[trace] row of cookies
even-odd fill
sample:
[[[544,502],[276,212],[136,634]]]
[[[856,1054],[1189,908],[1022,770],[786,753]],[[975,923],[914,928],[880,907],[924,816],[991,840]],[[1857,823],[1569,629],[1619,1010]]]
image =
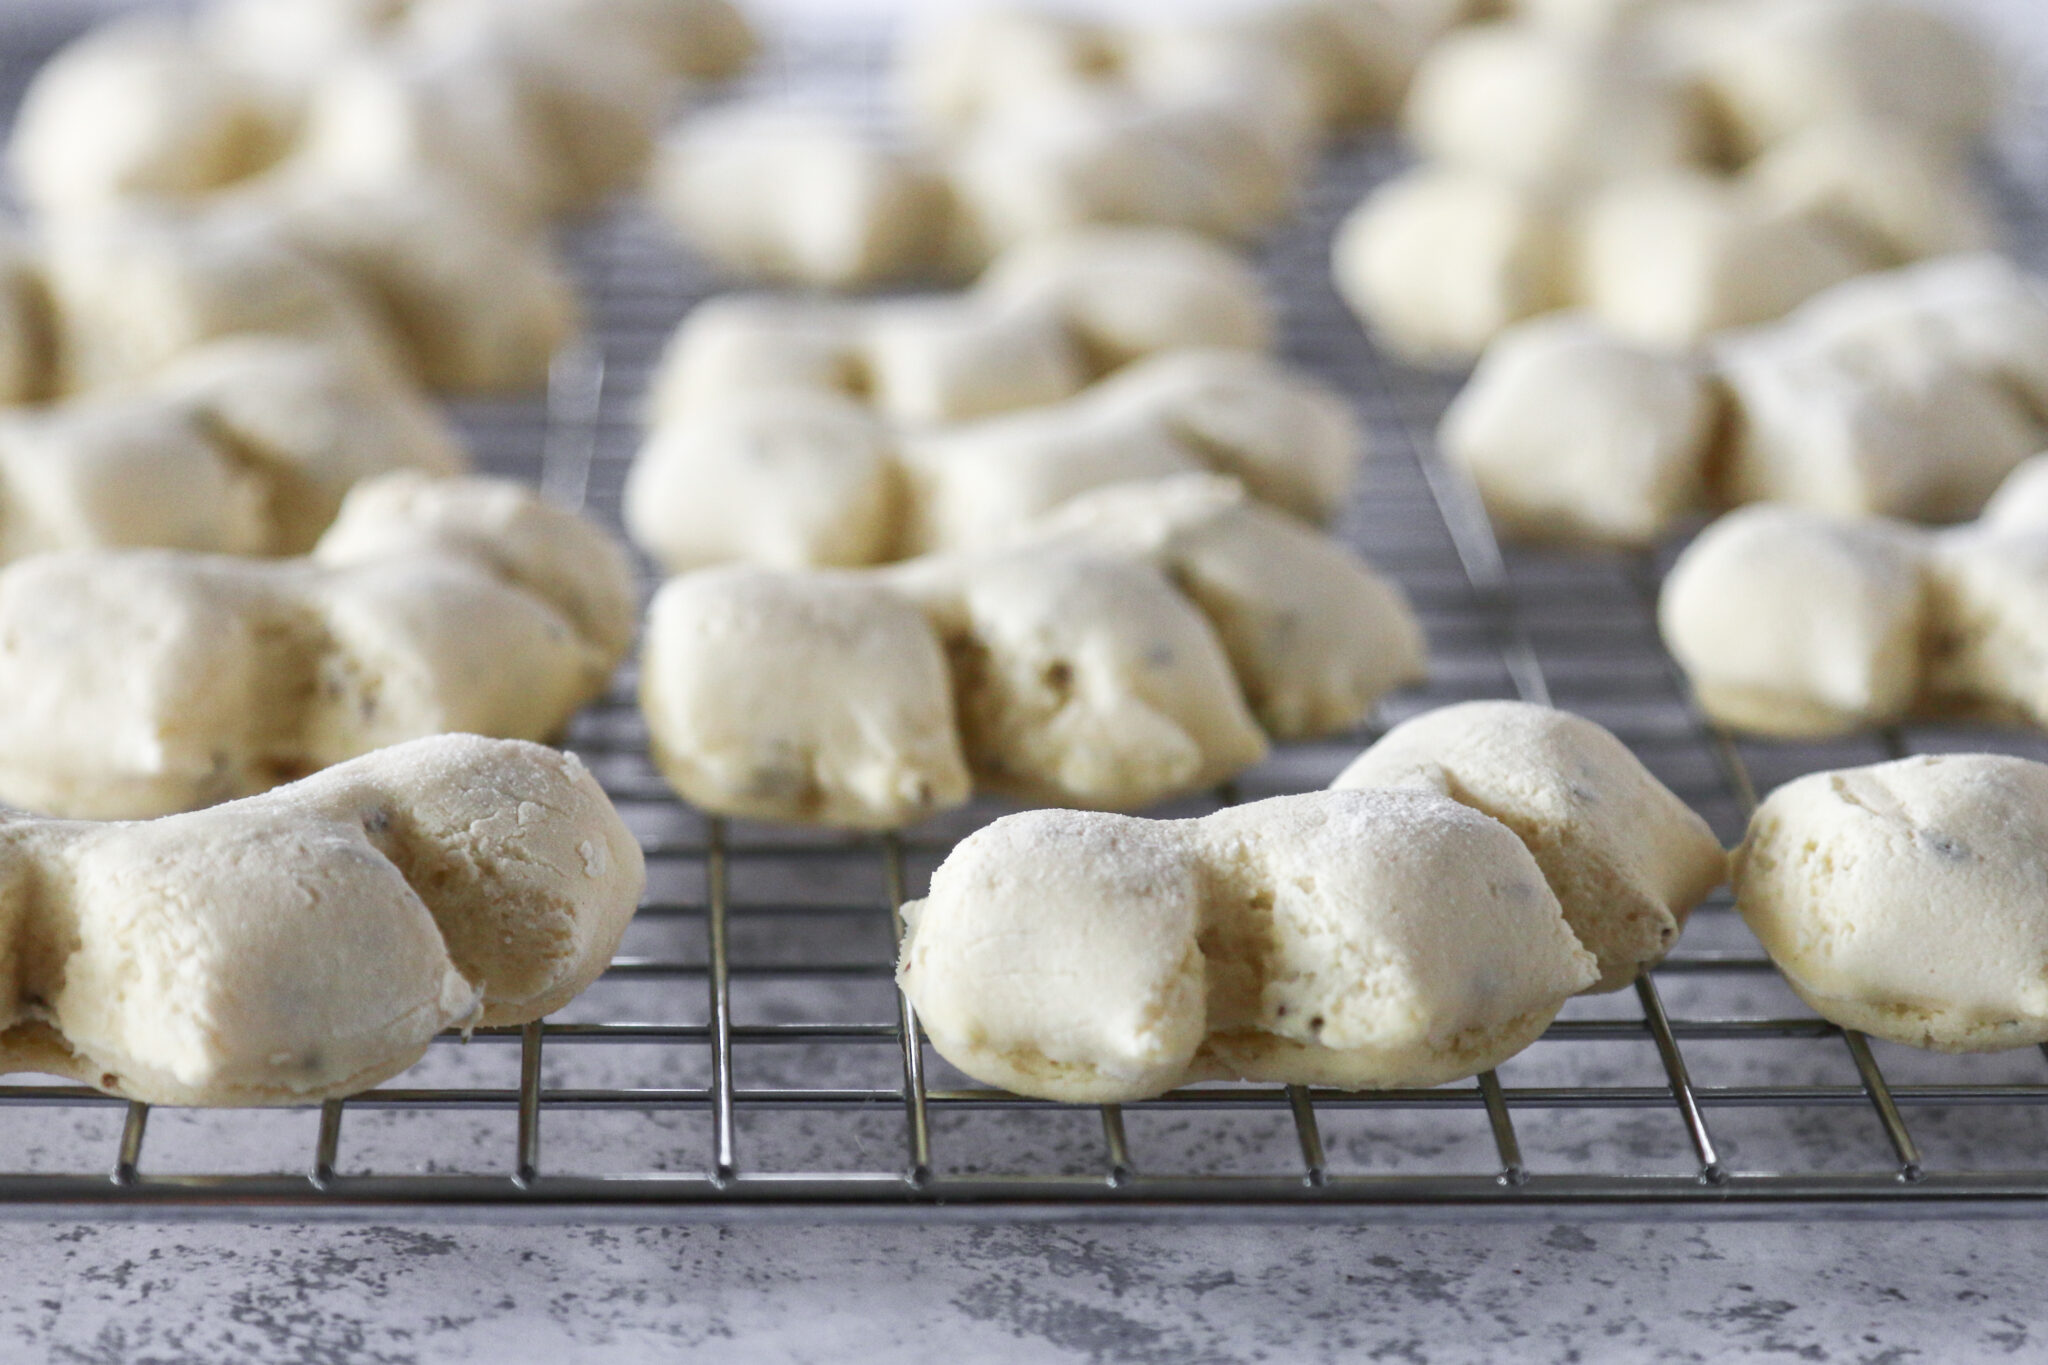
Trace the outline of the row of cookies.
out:
[[[912,27],[894,58],[893,79],[904,137],[768,103],[741,105],[690,121],[664,149],[650,183],[656,205],[694,249],[734,274],[843,288],[889,280],[958,278],[974,273],[1005,247],[1092,223],[1170,226],[1232,241],[1248,240],[1286,215],[1299,193],[1321,136],[1380,118],[1398,102],[1417,59],[1430,42],[1477,7],[1462,0],[1281,0],[1261,6],[1208,7],[1129,20],[1082,17],[1040,6],[988,4],[935,9],[931,21]]]
[[[752,39],[723,0],[361,3],[220,0],[177,22],[154,17],[108,24],[59,54],[33,81],[8,150],[18,189],[38,216],[32,238],[5,251],[0,323],[0,555],[0,683],[10,695],[0,800],[60,815],[111,818],[211,809],[133,824],[12,816],[0,820],[0,1067],[58,1073],[136,1100],[203,1104],[296,1103],[352,1093],[406,1068],[443,1028],[525,1023],[561,1007],[607,967],[645,884],[638,842],[576,759],[536,747],[604,686],[630,643],[636,599],[624,551],[596,526],[507,481],[456,477],[468,458],[414,386],[473,391],[535,384],[575,325],[576,303],[540,221],[635,177],[679,78],[730,73]]]
[[[636,180],[680,82],[734,72],[752,52],[753,36],[725,0],[556,0],[514,5],[485,0],[430,0],[376,5],[334,0],[278,5],[256,0],[214,0],[181,21],[146,15],[100,26],[59,53],[31,81],[9,145],[10,166],[58,274],[92,275],[93,260],[66,268],[62,255],[83,250],[101,262],[141,249],[199,255],[235,308],[281,315],[293,305],[345,312],[384,355],[429,388],[474,392],[534,385],[579,321],[577,299],[546,238],[546,219]],[[179,296],[109,289],[129,334],[150,338],[184,323]],[[104,374],[64,372],[60,392],[105,379]]]
[[[1206,788],[1264,757],[1268,741],[1337,733],[1359,724],[1385,692],[1421,677],[1425,642],[1401,591],[1313,523],[1331,519],[1349,494],[1362,435],[1341,397],[1270,358],[1272,311],[1250,266],[1222,247],[1174,229],[1098,225],[1010,249],[969,290],[865,302],[758,293],[717,297],[695,308],[672,338],[648,399],[649,436],[627,481],[624,516],[633,538],[676,577],[655,596],[640,685],[658,767],[690,802],[723,815],[889,829],[960,804],[977,788],[1030,800],[1129,810]],[[758,707],[754,680],[764,666],[789,681],[784,705]]]
[[[1682,552],[1665,581],[1659,610],[1663,637],[1709,717],[1733,728],[1783,737],[1819,737],[1931,715],[1970,716],[2048,726],[2048,656],[2041,647],[2043,592],[2048,586],[2048,456],[2037,456],[2018,467],[1974,523],[1935,530],[1881,517],[1843,516],[1805,507],[1761,506],[1739,510],[1713,523]]]
[[[1173,230],[1116,227],[1070,233],[1006,252],[971,290],[878,301],[837,301],[775,294],[725,294],[696,307],[677,330],[654,378],[647,410],[650,432],[627,481],[624,518],[637,543],[672,572],[735,558],[788,566],[853,566],[990,541],[1079,494],[1108,483],[1205,471],[1231,475],[1262,500],[1317,522],[1329,518],[1346,498],[1363,440],[1345,404],[1321,384],[1267,357],[1274,331],[1270,306],[1252,269],[1226,249]]]
[[[1972,517],[2013,467],[2048,444],[2048,288],[2001,257],[1973,252],[1851,280],[1816,296],[1776,323],[1718,334],[1697,350],[1671,351],[1630,343],[1593,319],[1569,313],[1520,324],[1496,341],[1446,414],[1437,436],[1443,455],[1470,476],[1500,528],[1512,537],[1618,545],[1651,545],[1691,514],[1748,502],[1784,502],[1842,515],[1876,515],[1935,522]]]
[[[1137,1101],[1196,1080],[1240,1079],[1352,1089],[1436,1086],[1492,1069],[1535,1041],[1574,994],[1620,988],[1668,954],[1693,907],[1732,874],[1737,906],[1795,992],[1833,1023],[1915,1046],[1973,1052],[2048,1041],[2048,907],[2048,766],[1990,754],[1926,757],[1798,779],[1763,802],[1731,862],[1706,825],[1607,732],[1580,717],[1520,703],[1482,702],[1442,708],[1393,729],[1323,792],[1275,798],[1184,821],[1053,810],[1006,816],[964,840],[935,872],[928,897],[907,907],[897,976],[936,1050],[969,1076],[1025,1094],[1079,1103]]]
[[[1449,33],[1422,57],[1402,112],[1403,130],[1423,161],[1376,187],[1338,232],[1332,259],[1339,288],[1361,317],[1393,348],[1424,361],[1467,361],[1514,321],[1553,309],[1582,307],[1633,341],[1686,346],[1719,329],[1769,321],[1815,292],[1865,271],[1992,244],[1992,215],[1968,161],[1996,106],[1997,78],[1988,54],[1955,24],[1894,0],[1661,0],[1476,24]]]

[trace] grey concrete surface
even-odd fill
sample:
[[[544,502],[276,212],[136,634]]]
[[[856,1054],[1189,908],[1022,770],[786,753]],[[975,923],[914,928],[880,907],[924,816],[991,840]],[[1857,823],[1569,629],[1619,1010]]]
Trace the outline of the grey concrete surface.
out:
[[[845,1361],[1196,1362],[1349,1360],[1444,1365],[1466,1362],[1698,1362],[1771,1359],[1848,1363],[2031,1361],[2048,1354],[2039,1287],[2048,1268],[2048,1225],[2030,1221],[1894,1223],[1536,1223],[1386,1227],[947,1226],[399,1227],[0,1224],[0,1359],[127,1365],[203,1365],[242,1360],[337,1365],[437,1362]]]

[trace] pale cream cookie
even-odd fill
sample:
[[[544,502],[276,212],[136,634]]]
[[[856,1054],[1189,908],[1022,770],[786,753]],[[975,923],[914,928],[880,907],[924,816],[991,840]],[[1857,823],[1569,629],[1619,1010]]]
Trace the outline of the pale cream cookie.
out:
[[[1815,1011],[1836,1024],[1902,1043],[1949,1052],[1983,1051],[2048,1042],[2048,766],[2002,755],[1948,753],[1807,776],[1779,788],[1758,808],[1734,865],[1738,908],[1792,988]]]
[[[0,573],[0,801],[53,814],[116,819],[167,813],[256,792],[379,747],[434,733],[468,731],[536,740],[555,736],[577,708],[602,692],[632,633],[634,598],[625,555],[598,527],[512,483],[486,479],[432,480],[401,473],[359,485],[309,559],[259,560],[165,551],[85,551],[35,556]]]
[[[1628,342],[1583,313],[1562,313],[1530,320],[1503,333],[1487,350],[1472,378],[1447,409],[1438,431],[1439,450],[1471,479],[1496,527],[1512,538],[1639,545],[1652,543],[1675,519],[1709,504],[1706,463],[1723,415],[1723,395],[1697,360]]]
[[[664,769],[683,795],[709,811],[791,821],[890,828],[967,797],[935,754],[961,753],[978,784],[1017,795],[1106,808],[1137,808],[1216,784],[1266,754],[1265,730],[1289,738],[1352,728],[1386,692],[1422,675],[1423,636],[1402,594],[1335,542],[1252,501],[1227,480],[1202,477],[1105,489],[996,547],[933,555],[860,572],[706,570],[677,577],[656,596],[642,674],[642,701]],[[762,708],[758,702],[756,657],[782,660],[772,671],[789,678],[802,707]],[[907,715],[928,730],[925,749],[912,742]],[[892,699],[872,716],[873,697]]]
[[[1734,511],[1707,528],[1680,556],[1666,579],[1658,608],[1663,641],[1688,676],[1701,707],[1715,720],[1746,730],[1785,736],[1823,735],[1896,722],[1908,714],[1922,691],[1924,640],[1931,628],[1927,548],[1917,531],[1898,523],[1832,517],[1804,508],[1763,505]]]
[[[782,572],[749,566],[729,566],[674,578],[657,593],[649,612],[641,669],[641,699],[657,768],[685,799],[715,813],[858,828],[894,828],[965,801],[969,780],[944,647],[918,607],[881,585],[842,574]],[[764,704],[762,679],[775,678],[773,704]]]
[[[935,1048],[971,1076],[1021,1093],[1078,1103],[1146,1099],[1191,1079],[1234,1078],[1362,1089],[1438,1085],[1488,1069],[1534,1041],[1565,1001],[1595,978],[1593,958],[1576,942],[1529,851],[1498,821],[1429,792],[1349,790],[1276,798],[1190,821],[1155,821],[1069,811],[1037,811],[1006,817],[962,842],[933,876],[930,896],[904,908],[908,926],[897,974]]]
[[[642,851],[594,779],[574,757],[516,741],[450,734],[383,750],[256,798],[145,823],[94,824],[14,816],[0,819],[0,959],[12,967],[0,989],[0,1070],[58,1073],[131,1100],[178,1105],[303,1104],[362,1091],[412,1065],[442,1028],[526,1023],[565,1005],[609,964],[645,884]]]
[[[1600,977],[1588,990],[1620,990],[1669,954],[1691,910],[1727,877],[1727,857],[1705,821],[1651,774],[1615,736],[1593,722],[1567,712],[1524,703],[1484,701],[1439,708],[1397,726],[1353,762],[1333,783],[1334,788],[1416,788],[1441,794],[1503,822],[1528,846],[1578,940],[1599,960]]]

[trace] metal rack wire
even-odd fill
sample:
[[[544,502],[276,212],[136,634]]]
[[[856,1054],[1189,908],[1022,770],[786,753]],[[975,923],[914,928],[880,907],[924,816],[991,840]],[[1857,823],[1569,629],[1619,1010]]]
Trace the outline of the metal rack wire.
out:
[[[611,698],[579,718],[568,742],[593,766],[645,844],[651,891],[622,956],[584,998],[545,1023],[441,1040],[412,1072],[366,1094],[303,1111],[154,1111],[74,1086],[13,1077],[0,1085],[0,1208],[383,1210],[477,1206],[517,1215],[605,1206],[731,1216],[766,1208],[1037,1213],[1285,1211],[1288,1217],[1433,1208],[1876,1206],[2048,1200],[2048,1051],[1945,1059],[1876,1043],[1813,1018],[1787,991],[1723,897],[1699,911],[1673,958],[1625,993],[1575,1001],[1536,1046],[1475,1082],[1424,1090],[1351,1093],[1302,1086],[1200,1085],[1140,1104],[1083,1110],[979,1088],[926,1049],[889,972],[903,904],[957,839],[1001,810],[985,802],[897,835],[863,838],[704,819],[677,803],[649,766],[629,668]],[[1374,352],[1328,290],[1323,254],[1334,219],[1394,163],[1384,140],[1336,151],[1297,221],[1269,246],[1266,265],[1283,308],[1288,355],[1353,395],[1378,450],[1343,530],[1407,586],[1431,636],[1434,682],[1383,707],[1382,722],[1468,696],[1514,696],[1572,707],[1608,725],[1732,842],[1760,790],[1799,772],[1921,750],[1990,745],[2048,756],[2039,737],[1915,728],[1820,747],[1738,743],[1702,724],[1654,633],[1651,612],[1660,563],[1624,557],[1502,553],[1468,491],[1430,459],[1427,436],[1453,381],[1402,369]],[[595,322],[592,343],[561,359],[546,404],[471,405],[460,415],[487,462],[614,520],[646,375],[666,331],[713,284],[680,261],[653,225],[628,208],[572,234]],[[1191,814],[1217,802],[1322,786],[1372,735],[1287,748]],[[844,71],[845,47],[821,40],[771,71],[784,85]]]

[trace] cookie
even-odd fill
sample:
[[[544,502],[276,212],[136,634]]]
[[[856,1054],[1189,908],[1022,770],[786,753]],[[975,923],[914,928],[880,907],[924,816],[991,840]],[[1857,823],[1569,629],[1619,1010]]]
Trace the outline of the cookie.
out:
[[[634,597],[625,556],[597,527],[513,484],[487,479],[428,481],[401,474],[361,485],[308,559],[256,560],[165,551],[86,551],[35,556],[0,571],[0,612],[6,667],[0,670],[0,802],[54,814],[111,819],[158,815],[254,793],[376,748],[429,734],[464,730],[533,740],[556,735],[575,709],[602,692],[631,635]]]
[[[1247,497],[1242,486],[1222,477],[1186,476],[1159,483],[1110,486],[1073,498],[1043,523],[1040,534],[1140,553],[1155,562],[1202,608],[1223,644],[1249,705],[1264,731],[1281,741],[1337,733],[1357,723],[1384,694],[1425,677],[1427,643],[1402,591],[1340,544]]]
[[[1931,625],[1926,549],[1912,529],[1894,523],[1833,518],[1798,507],[1758,506],[1732,512],[1709,527],[1681,555],[1666,578],[1657,613],[1662,636],[1708,716],[1737,728],[1787,737],[1831,734],[1898,721],[1912,709],[1921,692],[1923,639]]]
[[[841,575],[788,573],[750,566],[727,566],[669,580],[650,606],[642,658],[641,699],[656,765],[681,796],[706,810],[745,817],[805,821],[850,828],[895,828],[965,801],[969,783],[946,656],[940,640],[916,606],[880,585]],[[777,678],[774,706],[762,705],[762,678]]]
[[[1512,323],[1568,303],[1570,220],[1557,196],[1543,189],[1460,168],[1425,165],[1386,180],[1344,218],[1333,243],[1332,269],[1334,285],[1354,313],[1372,327],[1376,336],[1404,357],[1431,364],[1456,362],[1475,355]]]
[[[134,1101],[182,1105],[300,1104],[357,1093],[411,1066],[442,1028],[526,1023],[565,1005],[607,966],[645,885],[641,851],[592,777],[575,758],[515,741],[460,735],[429,738],[366,756],[288,787],[210,810],[123,825],[12,817],[0,822],[0,958],[16,967],[0,997],[0,1069],[58,1073]]]
[[[1453,404],[1439,433],[1446,454],[1469,470],[1489,508],[1509,535],[1622,544],[1651,543],[1688,512],[1763,500],[1840,514],[1942,522],[1971,518],[2012,469],[2048,442],[2048,292],[2008,262],[1983,254],[1964,254],[1852,279],[1818,294],[1775,323],[1717,334],[1695,352],[1666,352],[1632,343],[1594,321],[1534,319],[1502,335]]]
[[[737,277],[845,289],[902,279],[944,277],[951,227],[950,191],[935,164],[867,136],[848,124],[778,108],[739,108],[686,122],[665,144],[652,172],[650,188],[657,211],[688,245],[726,273]]]
[[[1650,544],[1677,519],[1709,504],[1705,460],[1723,418],[1723,395],[1699,363],[1625,340],[1583,313],[1561,313],[1531,320],[1504,333],[1486,352],[1471,380],[1446,409],[1437,436],[1440,451],[1471,479],[1496,527],[1510,538],[1626,545]]]
[[[1726,857],[1708,825],[1657,779],[1608,730],[1570,713],[1518,702],[1472,702],[1437,709],[1395,727],[1351,764],[1333,783],[1334,788],[1411,788],[1440,793],[1506,824],[1529,848],[1579,942],[1598,959],[1600,977],[1588,990],[1619,990],[1666,957],[1692,909],[1727,878]]]
[[[2043,912],[2048,824],[2048,767],[2003,755],[1953,754],[1915,757],[1861,768],[1813,774],[1779,788],[1757,809],[1735,863],[1736,905],[1790,985],[1811,1008],[1834,1023],[1904,1044],[1952,1052],[1996,1050],[2048,1041],[2048,921]]]
[[[1032,799],[1108,808],[1138,808],[1215,784],[1265,755],[1264,727],[1280,737],[1337,732],[1357,724],[1385,692],[1422,675],[1422,635],[1402,594],[1335,542],[1249,500],[1226,480],[1199,477],[1104,489],[997,546],[937,554],[861,571],[743,572],[736,567],[681,575],[656,594],[642,669],[642,702],[665,772],[688,799],[709,811],[796,822],[892,828],[967,797],[942,755],[959,752],[979,785]],[[792,684],[803,706],[760,707],[757,656],[778,660],[774,672],[830,683]]]
[[[139,546],[266,556],[305,553],[334,519],[349,489],[366,478],[405,468],[450,475],[464,468],[468,458],[439,414],[384,372],[359,366],[317,343],[250,334],[191,349],[139,387],[18,411],[0,419],[0,562],[49,551]]]
[[[1234,477],[1255,496],[1307,519],[1328,520],[1348,495],[1362,440],[1348,407],[1320,384],[1251,352],[1183,348],[1134,363],[1069,399],[971,420],[919,428],[887,424],[841,391],[852,364],[834,346],[832,318],[733,308],[716,329],[717,346],[689,345],[675,369],[679,392],[709,393],[711,377],[759,352],[786,373],[812,379],[747,388],[655,426],[628,477],[624,516],[637,543],[677,572],[730,559],[799,566],[857,565],[1005,541],[1071,499],[1110,484],[1212,472]],[[929,369],[925,398],[950,391],[956,401],[1004,393],[1019,368],[970,369],[951,363]],[[943,334],[933,331],[895,354],[904,367]],[[961,345],[960,358],[983,352]]]
[[[1061,810],[1009,815],[964,840],[934,874],[929,897],[909,905],[897,977],[939,1053],[974,1078],[1028,1095],[1074,1102],[1123,1102],[1151,1097],[1191,1079],[1232,1078],[1365,1089],[1436,1085],[1486,1070],[1533,1041],[1568,997],[1594,979],[1594,962],[1574,939],[1527,849],[1499,822],[1431,793],[1374,790],[1279,797],[1192,821],[1155,821]]]

